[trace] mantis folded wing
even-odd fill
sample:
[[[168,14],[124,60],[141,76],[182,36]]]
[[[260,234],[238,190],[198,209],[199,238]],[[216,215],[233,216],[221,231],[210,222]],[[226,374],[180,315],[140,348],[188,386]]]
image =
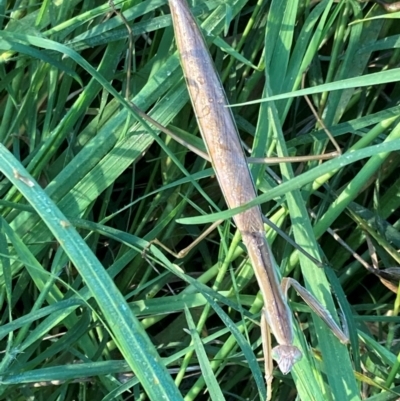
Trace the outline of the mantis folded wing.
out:
[[[228,106],[224,90],[214,68],[211,58],[200,31],[187,5],[185,0],[169,0],[176,40],[188,89],[201,133],[222,192],[229,208],[235,208],[249,202],[256,197],[255,187],[246,160],[231,111]],[[293,343],[292,315],[286,300],[285,294],[289,285],[293,285],[319,316],[323,318],[342,342],[347,342],[347,337],[339,328],[333,319],[310,293],[293,280],[287,279],[281,282],[285,289],[281,289],[274,265],[274,260],[265,236],[261,207],[256,206],[233,217],[246,247],[264,300],[264,306],[262,327],[265,338],[269,326],[279,345],[272,350],[272,357],[277,361],[282,373],[286,374],[301,357],[301,352]],[[272,362],[266,357],[266,380],[269,385],[272,379]],[[269,340],[264,340],[264,354],[269,353]],[[270,384],[268,390],[270,398]]]

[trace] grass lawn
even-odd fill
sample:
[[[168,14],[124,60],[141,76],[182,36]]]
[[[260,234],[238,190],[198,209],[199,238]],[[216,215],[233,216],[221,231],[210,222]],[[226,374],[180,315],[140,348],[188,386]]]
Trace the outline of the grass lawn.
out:
[[[190,146],[205,151],[182,73],[167,0],[115,0],[116,14],[109,3],[93,0],[45,1],[0,0],[0,291],[1,319],[0,400],[92,401],[127,400],[264,400],[267,395],[259,321],[263,302],[244,245],[231,217],[238,211],[227,209],[211,164],[151,124],[131,107],[131,102]],[[390,401],[400,398],[398,333],[400,298],[398,294],[400,255],[400,156],[400,3],[389,6],[352,0],[329,1],[249,0],[190,0],[191,10],[200,24],[228,98],[248,157],[321,155],[336,150],[328,136],[333,135],[344,155],[330,159],[276,164],[250,164],[259,195],[254,201],[275,226],[266,230],[281,276],[292,276],[316,296],[348,332],[350,343],[344,346],[293,290],[288,291],[296,342],[304,357],[287,376],[274,369],[272,400]],[[156,240],[177,253],[192,243],[213,221],[225,221],[180,259],[152,241]],[[321,261],[319,267],[299,249]]]

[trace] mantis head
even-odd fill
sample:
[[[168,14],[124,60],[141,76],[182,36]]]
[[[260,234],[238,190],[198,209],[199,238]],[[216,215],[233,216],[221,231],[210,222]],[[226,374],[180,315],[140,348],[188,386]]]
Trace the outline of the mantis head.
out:
[[[296,346],[290,345],[278,345],[272,349],[272,357],[277,363],[282,373],[285,374],[289,373],[292,368],[294,364],[301,360],[302,354],[300,350]]]

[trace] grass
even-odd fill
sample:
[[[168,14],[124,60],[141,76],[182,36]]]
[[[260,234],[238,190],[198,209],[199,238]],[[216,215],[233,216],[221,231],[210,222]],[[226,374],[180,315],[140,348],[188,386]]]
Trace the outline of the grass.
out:
[[[265,398],[259,319],[262,301],[244,248],[230,218],[240,210],[227,210],[210,165],[136,116],[126,99],[128,31],[106,2],[76,1],[64,2],[0,2],[0,93],[0,169],[3,175],[0,190],[1,327],[0,399],[93,400],[163,399],[174,400],[259,400]],[[398,235],[400,126],[399,121],[399,62],[397,13],[388,14],[378,5],[353,1],[331,2],[214,0],[193,2],[193,12],[201,24],[231,104],[244,142],[252,148],[252,156],[321,154],[333,148],[303,97],[307,94],[345,155],[329,161],[275,166],[251,165],[260,195],[255,200],[270,219],[310,254],[328,264],[320,269],[272,230],[267,233],[282,275],[297,278],[336,316],[341,309],[348,327],[351,345],[344,347],[296,295],[289,291],[297,343],[305,356],[287,377],[274,370],[273,400],[373,400],[395,400],[400,396],[397,334],[399,302],[397,291],[400,240]],[[180,68],[166,0],[134,0],[115,3],[130,23],[134,39],[130,100],[164,126],[168,127],[194,146],[203,148]],[[150,242],[156,238],[178,251],[198,237],[206,225],[221,218],[226,221],[184,258],[178,260]],[[371,266],[376,258],[379,272],[367,269],[328,233],[331,228]],[[306,71],[305,88],[301,83]]]

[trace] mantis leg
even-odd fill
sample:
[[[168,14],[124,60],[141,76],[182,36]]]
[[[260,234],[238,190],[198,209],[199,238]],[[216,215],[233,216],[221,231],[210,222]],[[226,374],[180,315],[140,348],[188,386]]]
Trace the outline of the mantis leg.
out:
[[[348,336],[338,325],[331,315],[317,299],[307,290],[302,286],[295,280],[291,278],[284,278],[281,283],[281,286],[284,297],[287,298],[287,292],[291,285],[295,289],[300,296],[307,304],[325,323],[332,331],[342,344],[347,344],[349,341]]]
[[[261,330],[264,356],[265,360],[265,378],[267,386],[267,401],[271,400],[272,390],[271,386],[273,378],[273,364],[272,360],[275,359],[284,375],[289,372],[294,364],[301,359],[302,355],[299,349],[289,340],[283,341],[277,341],[280,343],[272,349],[271,342],[270,328],[266,318],[266,309],[263,309],[261,320]],[[283,296],[286,302],[288,289],[292,286],[313,311],[322,319],[333,332],[338,339],[344,344],[349,342],[348,336],[338,325],[331,315],[315,297],[295,280],[291,278],[284,278],[281,283],[281,287]],[[269,319],[272,323],[274,322],[270,315]]]
[[[143,250],[142,255],[146,253],[151,244],[155,244],[158,245],[166,251],[178,259],[182,259],[183,258],[197,245],[206,237],[217,227],[223,222],[223,220],[219,220],[215,222],[209,227],[195,240],[189,245],[187,247],[176,253],[166,246],[160,241],[156,239],[150,241],[148,246]]]
[[[267,388],[267,401],[271,401],[272,391],[273,371],[272,350],[271,337],[271,333],[267,322],[265,317],[265,313],[263,309],[261,316],[261,327],[262,343],[264,359],[265,373],[265,377]]]

